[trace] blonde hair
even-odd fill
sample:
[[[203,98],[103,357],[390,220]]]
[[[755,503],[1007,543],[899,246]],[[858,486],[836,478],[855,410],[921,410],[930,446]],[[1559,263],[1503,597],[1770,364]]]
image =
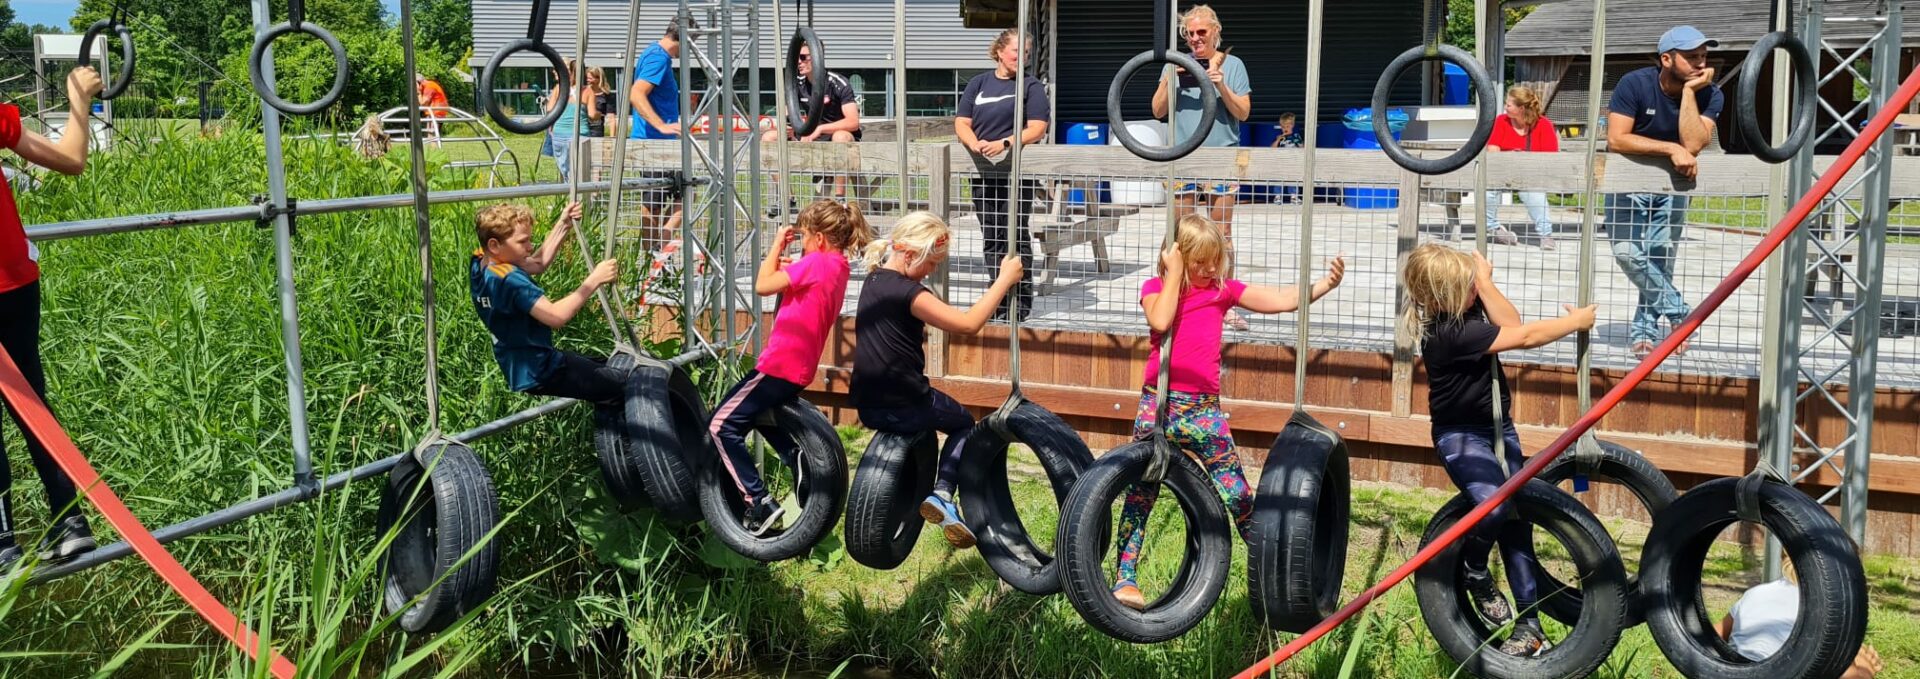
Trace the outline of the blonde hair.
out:
[[[1231,278],[1231,264],[1226,256],[1225,239],[1214,221],[1198,214],[1190,214],[1181,218],[1177,224],[1176,247],[1186,265],[1186,277],[1181,284],[1189,286],[1193,269],[1203,265],[1210,265],[1218,270],[1216,279]],[[1156,265],[1157,275],[1165,275],[1164,265]]]
[[[1435,243],[1427,243],[1416,248],[1409,255],[1401,273],[1401,287],[1409,302],[1399,321],[1401,332],[1414,337],[1424,337],[1433,322],[1443,317],[1453,317],[1465,312],[1473,303],[1475,263],[1470,254]]]
[[[950,235],[949,226],[938,217],[927,211],[913,211],[905,215],[895,224],[888,237],[874,240],[866,245],[864,259],[866,266],[870,269],[878,267],[889,258],[889,251],[911,253],[908,266],[917,266],[931,257],[947,252]]]
[[[795,229],[803,233],[818,233],[826,239],[830,248],[844,252],[862,250],[873,238],[873,232],[859,209],[852,204],[820,198],[803,209],[796,220]]]
[[[523,224],[531,228],[532,224],[532,211],[524,205],[508,203],[501,203],[484,208],[477,213],[475,219],[477,240],[483,249],[492,240],[504,241],[511,238],[517,226]]]
[[[1003,30],[996,38],[990,47],[988,54],[990,59],[997,62],[999,53],[1011,42],[1017,39],[1023,47],[1030,42],[1016,27]]]
[[[1278,122],[1282,123],[1293,122],[1297,120],[1296,114],[1289,112],[1283,112],[1278,118]]]
[[[1196,20],[1202,21],[1212,31],[1211,38],[1211,45],[1217,48],[1220,43],[1223,27],[1216,12],[1209,5],[1201,4],[1192,7],[1180,16],[1180,34],[1183,40],[1188,36],[1188,24]]]
[[[1543,114],[1543,103],[1537,91],[1525,85],[1515,85],[1508,90],[1507,97],[1515,102],[1526,115],[1527,119],[1520,122],[1530,126],[1540,120]]]

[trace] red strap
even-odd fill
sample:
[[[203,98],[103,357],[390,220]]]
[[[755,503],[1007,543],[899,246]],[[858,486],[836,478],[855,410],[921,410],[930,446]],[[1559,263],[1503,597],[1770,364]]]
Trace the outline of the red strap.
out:
[[[232,613],[210,593],[154,538],[99,476],[28,383],[5,349],[0,349],[0,394],[25,426],[27,433],[46,447],[63,470],[106,520],[161,577],[173,589],[218,631],[255,660],[259,659],[259,639],[250,629],[241,625]],[[278,679],[292,679],[296,672],[296,666],[277,652],[271,652],[271,673]]]

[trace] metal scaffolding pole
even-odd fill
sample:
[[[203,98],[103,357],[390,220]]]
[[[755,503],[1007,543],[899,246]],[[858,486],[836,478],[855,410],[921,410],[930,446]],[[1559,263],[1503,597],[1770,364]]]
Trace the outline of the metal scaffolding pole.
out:
[[[262,104],[261,110],[268,182],[269,205],[273,208],[273,228],[283,347],[287,371],[288,410],[293,458],[294,484],[301,488],[315,488],[317,484],[312,467],[299,325],[291,241],[291,221],[286,210],[288,202],[279,110]],[[263,35],[272,25],[269,0],[253,0],[251,10],[256,36]],[[260,66],[264,83],[275,84],[272,48],[268,47]]]

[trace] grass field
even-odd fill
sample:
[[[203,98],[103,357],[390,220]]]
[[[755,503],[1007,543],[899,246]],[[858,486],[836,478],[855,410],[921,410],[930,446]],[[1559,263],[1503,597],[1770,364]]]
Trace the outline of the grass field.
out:
[[[952,552],[933,530],[923,534],[913,557],[897,571],[873,571],[846,559],[836,532],[811,558],[766,566],[744,563],[695,526],[665,525],[643,513],[622,516],[603,498],[584,411],[575,409],[475,445],[491,474],[503,510],[501,593],[472,625],[430,640],[386,630],[372,566],[374,481],[178,543],[171,549],[199,578],[315,677],[830,676],[965,677],[1191,677],[1229,675],[1286,640],[1253,625],[1245,598],[1244,549],[1238,549],[1230,585],[1210,618],[1182,639],[1148,647],[1115,642],[1088,628],[1062,597],[1028,597],[1001,586],[975,552]],[[292,476],[271,234],[248,223],[45,243],[45,347],[56,413],[104,476],[151,528],[284,488]],[[392,210],[299,219],[297,275],[315,463],[325,474],[408,449],[427,429],[418,262],[410,211]],[[0,593],[0,678],[260,676],[136,561],[122,561],[41,588]],[[57,178],[18,199],[29,223],[241,204],[266,189],[258,137],[234,131],[216,140],[156,143],[142,152],[97,155],[81,179]],[[458,431],[535,403],[506,390],[464,291],[473,206],[443,206],[433,211],[445,431]],[[1330,677],[1351,656],[1357,677],[1448,677],[1455,668],[1430,639],[1409,587],[1374,605],[1364,635],[1346,628],[1277,673],[1289,677]],[[1348,589],[1355,592],[1411,555],[1426,520],[1446,497],[1439,492],[1364,484],[1356,490]],[[406,192],[405,156],[362,162],[332,144],[296,143],[288,146],[290,192],[301,199]],[[1920,617],[1912,610],[1920,564],[1878,558],[1867,561],[1874,600],[1869,638],[1889,662],[1889,677],[1920,677]],[[1630,631],[1600,677],[1674,677],[1643,628]],[[1727,544],[1713,554],[1710,596],[1717,612],[1758,575],[1754,556]],[[25,536],[44,529],[47,512],[15,431],[5,433],[20,481],[19,520]],[[1156,515],[1144,573],[1148,588],[1164,581],[1184,527],[1165,510]],[[1045,535],[1054,510],[1044,483],[1029,474],[1016,485],[1024,515]],[[589,321],[559,333],[562,347],[604,354],[611,341]],[[542,278],[564,290],[584,273],[570,255]],[[1645,526],[1612,522],[1628,553],[1636,553]],[[436,172],[436,189],[471,187],[473,176]],[[556,205],[533,202],[543,228]],[[857,455],[863,433],[842,432]]]

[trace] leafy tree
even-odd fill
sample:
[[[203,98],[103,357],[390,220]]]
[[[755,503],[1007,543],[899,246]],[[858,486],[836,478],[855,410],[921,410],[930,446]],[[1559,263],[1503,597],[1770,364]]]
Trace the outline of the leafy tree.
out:
[[[1476,49],[1476,41],[1474,15],[1475,0],[1449,0],[1446,21],[1442,35],[1443,43],[1459,47],[1470,52]],[[1538,5],[1529,5],[1506,9],[1504,13],[1505,25],[1509,29],[1531,13]],[[1486,0],[1490,6],[1497,5],[1498,0]]]
[[[443,54],[460,55],[470,50],[472,45],[471,30],[471,0],[417,0],[414,4],[414,18],[417,38],[423,45],[430,46]]]

